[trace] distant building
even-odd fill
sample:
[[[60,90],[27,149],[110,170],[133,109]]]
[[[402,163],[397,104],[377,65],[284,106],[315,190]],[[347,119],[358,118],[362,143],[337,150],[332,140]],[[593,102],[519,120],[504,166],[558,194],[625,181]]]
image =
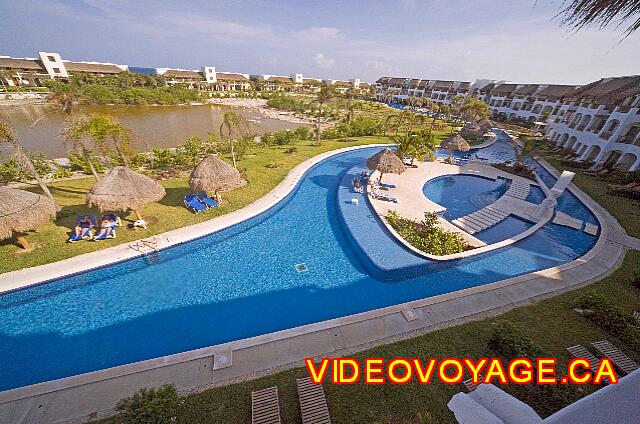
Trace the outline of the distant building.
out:
[[[6,56],[0,56],[0,77],[7,86],[42,86],[44,81],[52,79],[60,79],[65,80],[72,74],[76,73],[80,74],[105,75],[116,74],[128,70],[128,66],[110,63],[96,62],[80,62],[63,60],[59,53],[39,52],[39,58],[14,58]]]
[[[429,80],[381,76],[375,83],[375,96],[377,100],[388,103],[398,103],[410,105],[419,105],[427,100],[440,104],[447,104],[456,96],[466,97],[474,96],[485,102],[490,109],[492,119],[509,120],[533,126],[543,131],[547,139],[559,146],[574,151],[578,161],[588,162],[595,168],[604,166],[633,171],[640,170],[640,75],[605,78],[583,86],[542,84],[522,84],[492,80],[477,80],[472,83],[460,81]]]

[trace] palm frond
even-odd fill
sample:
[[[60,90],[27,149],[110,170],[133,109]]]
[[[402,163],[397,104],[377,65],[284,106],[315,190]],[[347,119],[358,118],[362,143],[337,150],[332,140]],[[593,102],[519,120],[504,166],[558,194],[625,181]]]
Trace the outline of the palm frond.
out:
[[[558,15],[561,19],[561,25],[577,30],[593,25],[603,28],[614,23],[619,27],[626,22],[631,21],[631,24],[624,30],[625,38],[640,28],[640,0],[572,0],[569,2],[565,2],[566,5]]]

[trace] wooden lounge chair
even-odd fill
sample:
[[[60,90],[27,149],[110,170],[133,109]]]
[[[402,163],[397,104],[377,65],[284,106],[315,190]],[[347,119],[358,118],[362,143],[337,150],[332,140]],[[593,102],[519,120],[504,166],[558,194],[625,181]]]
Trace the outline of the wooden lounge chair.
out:
[[[593,346],[601,357],[608,357],[614,365],[625,375],[626,375],[640,368],[640,366],[616,347],[606,340],[592,343]]]
[[[481,381],[485,378],[481,375],[479,375],[479,382],[477,383],[473,383],[473,379],[471,378],[468,379],[463,381],[463,384],[467,390],[468,393],[470,393],[476,389],[481,383],[482,385]]]
[[[331,424],[329,411],[324,391],[322,385],[312,383],[311,378],[307,377],[296,380],[297,389],[299,398],[302,422],[302,424]]]
[[[583,346],[581,345],[577,345],[566,348],[567,352],[568,351],[572,358],[583,358],[589,361],[591,365],[590,367],[591,371],[595,373],[597,370],[600,362],[596,356],[594,355]],[[608,378],[602,380],[607,384],[611,383]]]
[[[272,387],[252,392],[251,394],[252,404],[252,424],[281,424],[279,401],[278,391],[277,386]]]

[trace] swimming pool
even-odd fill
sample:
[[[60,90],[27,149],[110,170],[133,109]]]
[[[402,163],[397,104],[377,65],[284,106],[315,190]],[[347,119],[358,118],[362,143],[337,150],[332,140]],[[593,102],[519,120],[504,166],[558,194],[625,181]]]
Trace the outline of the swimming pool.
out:
[[[162,250],[154,261],[139,258],[0,296],[0,390],[4,390],[291,328],[493,282],[562,264],[585,254],[597,239],[583,232],[551,224],[527,238],[507,247],[474,257],[442,263],[423,260],[430,272],[416,278],[400,278],[391,283],[377,279],[367,272],[366,259],[349,238],[338,215],[337,194],[351,178],[344,178],[347,171],[364,162],[380,148],[368,148],[337,155],[323,161],[309,170],[292,193],[274,208],[252,219],[194,241]],[[358,213],[372,214],[364,202]],[[298,264],[305,264],[306,272],[297,272]]]
[[[423,188],[424,195],[430,200],[447,209],[446,219],[450,220],[458,218],[472,213],[493,203],[507,191],[510,181],[503,178],[492,179],[480,176],[463,174],[452,174],[434,178],[426,182]]]

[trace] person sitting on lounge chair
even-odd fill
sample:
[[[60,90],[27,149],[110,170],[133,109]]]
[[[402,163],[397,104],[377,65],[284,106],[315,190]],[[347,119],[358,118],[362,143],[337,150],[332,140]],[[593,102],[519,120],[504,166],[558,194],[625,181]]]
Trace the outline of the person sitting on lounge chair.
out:
[[[362,187],[361,182],[359,177],[355,177],[353,181],[353,185],[354,191],[359,192],[363,191],[362,190]]]
[[[76,221],[76,225],[74,229],[74,233],[69,240],[69,242],[73,242],[78,241],[84,239],[88,239],[92,238],[92,233],[91,231],[95,224],[95,218],[90,215],[85,215],[77,217]]]
[[[219,203],[217,204],[221,204],[222,200],[222,197],[218,191],[217,190],[214,192],[213,199],[215,201]]]
[[[103,240],[107,238],[115,238],[115,228],[117,224],[117,218],[112,214],[108,214],[102,216],[99,233],[95,236],[94,240]]]

